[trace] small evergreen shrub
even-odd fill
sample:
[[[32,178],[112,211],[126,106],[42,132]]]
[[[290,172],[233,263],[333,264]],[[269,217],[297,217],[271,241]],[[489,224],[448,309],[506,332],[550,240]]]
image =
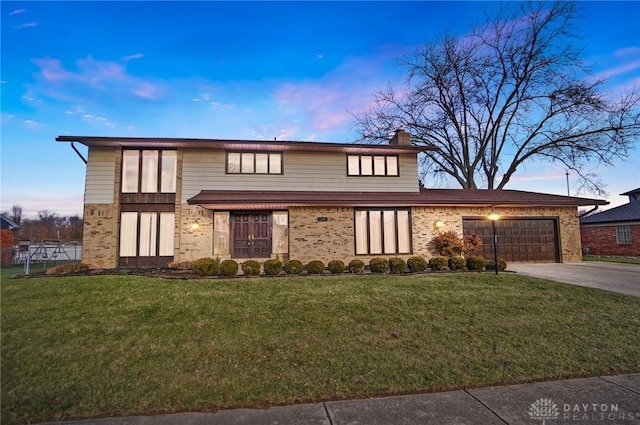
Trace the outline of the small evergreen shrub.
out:
[[[448,264],[450,269],[453,270],[463,270],[466,265],[466,261],[464,258],[460,257],[452,257],[448,259]]]
[[[321,274],[324,272],[324,268],[325,268],[323,261],[319,261],[315,260],[317,261],[312,261],[307,264],[307,270],[308,274]]]
[[[62,275],[76,272],[89,270],[89,265],[82,263],[69,263],[60,265],[47,269],[46,274],[49,275]]]
[[[344,262],[339,260],[333,260],[329,262],[327,267],[332,274],[339,274],[344,272],[345,266]]]
[[[369,264],[371,272],[374,273],[387,273],[389,269],[389,261],[385,258],[377,257],[372,259],[371,259]]]
[[[228,260],[223,260],[220,264],[219,268],[219,272],[221,275],[230,277],[231,276],[236,276],[238,272],[239,268],[238,264],[235,260],[227,259]]]
[[[435,257],[430,258],[429,263],[429,268],[430,268],[434,271],[439,271],[446,270],[447,266],[448,266],[448,262],[447,258],[439,256]]]
[[[399,257],[389,258],[389,267],[392,273],[397,274],[401,274],[405,272],[407,268],[407,264],[404,259],[403,259]]]
[[[205,257],[196,260],[192,262],[192,268],[194,272],[199,276],[212,276],[217,274],[219,270],[220,262],[216,259]]]
[[[495,260],[496,259],[492,258],[491,259],[487,259],[485,263],[485,268],[488,270],[495,270]],[[507,263],[505,259],[503,258],[498,258],[499,271],[504,271],[507,267]]]
[[[486,263],[484,258],[479,256],[471,256],[466,259],[466,265],[468,269],[469,270],[474,271],[479,270],[483,270],[485,267]]]
[[[258,261],[254,260],[248,260],[243,263],[242,264],[242,270],[245,276],[258,276],[260,273],[260,264]]]
[[[297,260],[290,260],[284,263],[283,267],[284,271],[288,274],[295,275],[302,273],[303,269],[303,263]]]
[[[265,261],[263,266],[264,268],[265,274],[269,276],[275,276],[279,274],[283,271],[283,266],[282,262],[278,259],[270,259]]]
[[[419,256],[413,256],[407,260],[407,265],[408,267],[411,272],[421,272],[427,269],[428,265],[428,264],[427,260],[423,257]]]
[[[365,265],[364,261],[357,259],[353,259],[355,260],[351,260],[348,266],[348,269],[350,273],[359,274],[363,272]]]

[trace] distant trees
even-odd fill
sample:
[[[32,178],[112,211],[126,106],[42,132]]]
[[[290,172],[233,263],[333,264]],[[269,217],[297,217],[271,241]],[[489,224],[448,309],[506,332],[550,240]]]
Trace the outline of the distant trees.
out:
[[[27,219],[22,217],[22,207],[19,205],[13,205],[11,211],[2,212],[2,215],[20,226],[15,236],[34,241],[50,240],[73,241],[81,241],[82,237],[83,219],[77,215],[69,216],[63,216],[46,209],[38,211],[38,219]]]

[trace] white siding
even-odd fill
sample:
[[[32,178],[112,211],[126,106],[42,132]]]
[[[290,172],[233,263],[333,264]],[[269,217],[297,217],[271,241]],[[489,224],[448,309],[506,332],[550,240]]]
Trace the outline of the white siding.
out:
[[[115,175],[116,171],[116,149],[110,148],[93,147],[89,149],[86,175],[85,194],[85,204],[112,204],[114,201],[114,188],[116,177]]]
[[[414,192],[418,191],[417,155],[400,155],[400,177],[347,177],[346,162],[346,153],[302,152],[285,152],[283,162],[284,175],[255,175],[225,174],[225,151],[185,150],[183,156],[182,202],[196,195],[202,190],[274,190],[297,191],[395,191]]]

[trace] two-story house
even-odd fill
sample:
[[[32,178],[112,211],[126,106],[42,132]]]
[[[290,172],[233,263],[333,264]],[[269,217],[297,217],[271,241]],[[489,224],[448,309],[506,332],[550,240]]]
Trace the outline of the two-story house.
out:
[[[505,190],[420,189],[418,177],[418,154],[426,148],[413,146],[408,133],[399,129],[388,145],[375,145],[282,141],[61,136],[56,141],[85,144],[88,148],[84,213],[83,262],[97,268],[165,266],[172,261],[190,261],[204,257],[232,258],[237,260],[279,258],[303,261],[340,259],[347,262],[356,257],[365,261],[378,256],[433,256],[428,245],[439,231],[453,230],[462,235],[477,234],[485,238],[485,255],[492,255],[492,228],[486,216],[494,210],[502,217],[497,223],[499,255],[510,261],[537,261],[558,262],[582,259],[577,206],[607,204],[600,200]]]

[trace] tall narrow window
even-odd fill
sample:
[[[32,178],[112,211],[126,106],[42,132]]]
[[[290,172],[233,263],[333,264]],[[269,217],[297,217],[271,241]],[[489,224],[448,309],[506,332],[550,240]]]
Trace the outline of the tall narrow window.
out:
[[[632,244],[632,230],[630,225],[616,225],[616,238],[618,244]]]
[[[411,254],[411,241],[410,218],[409,210],[403,209],[389,209],[377,210],[355,210],[355,236],[356,254]]]
[[[139,151],[135,150],[127,150],[123,151],[122,191],[124,193],[134,193],[138,192],[139,156]]]
[[[158,190],[158,151],[152,150],[144,150],[142,157],[141,184],[141,193],[156,193]]]
[[[157,213],[146,213],[144,212],[140,214],[140,231],[139,252],[139,256],[156,256],[156,241],[157,233],[156,229],[157,223]]]
[[[288,213],[286,210],[281,212],[273,212],[272,251],[273,254],[289,254]]]
[[[159,256],[173,256],[174,244],[175,213],[169,212],[161,212],[160,215],[159,244]]]
[[[121,212],[120,233],[120,257],[132,257],[137,255],[137,232],[138,234],[137,226],[138,212]]]
[[[161,154],[162,161],[161,164],[162,173],[161,178],[161,193],[176,193],[177,160],[177,151],[162,151]]]

